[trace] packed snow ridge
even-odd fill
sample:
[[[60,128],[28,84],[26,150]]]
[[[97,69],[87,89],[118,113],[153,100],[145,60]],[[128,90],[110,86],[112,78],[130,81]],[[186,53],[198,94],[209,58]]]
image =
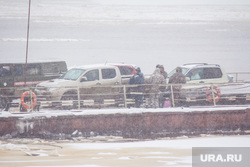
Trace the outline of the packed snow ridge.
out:
[[[12,109],[14,110],[12,112],[11,110],[8,112],[4,111],[0,112],[0,117],[21,117],[26,118],[41,117],[39,116],[50,118],[50,117],[65,116],[69,116],[76,115],[74,116],[83,115],[90,115],[111,114],[136,114],[151,113],[155,113],[176,112],[195,112],[212,111],[210,112],[217,111],[224,111],[241,110],[245,110],[249,108],[250,108],[250,105],[245,105],[243,106],[215,106],[207,107],[209,106],[203,107],[189,107],[163,108],[159,108],[155,109],[149,108],[116,108],[96,109],[92,109],[68,110],[64,110],[42,109],[41,111],[27,112],[19,112],[19,110]]]

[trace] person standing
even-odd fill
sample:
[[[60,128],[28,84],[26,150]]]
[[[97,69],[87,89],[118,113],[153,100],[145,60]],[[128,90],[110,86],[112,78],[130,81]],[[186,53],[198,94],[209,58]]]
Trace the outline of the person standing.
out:
[[[165,80],[168,76],[168,75],[166,71],[164,70],[164,66],[162,65],[157,65],[160,70],[160,74],[164,76]]]
[[[179,67],[176,68],[176,73],[175,73],[171,76],[169,80],[169,84],[176,84],[178,85],[173,85],[171,90],[171,87],[169,88],[170,92],[170,99],[172,103],[172,107],[173,106],[173,101],[174,102],[175,106],[179,106],[180,100],[179,101],[180,95],[180,93],[182,86],[181,84],[185,84],[186,82],[186,78],[184,74],[182,74],[182,69]],[[172,93],[172,91],[173,89],[174,101],[173,100]]]
[[[163,75],[162,76],[159,68],[156,68],[156,69],[153,74],[149,79],[149,83],[152,84],[150,91],[149,90],[150,96],[150,103],[151,107],[156,108],[160,107],[159,106],[159,103],[160,91],[161,93],[160,89],[160,85],[166,84],[166,81]]]
[[[131,90],[137,93],[134,95],[135,101],[135,107],[138,108],[143,104],[143,99],[144,85],[140,86],[140,84],[144,84],[145,83],[144,78],[144,76],[142,72],[141,71],[140,67],[137,67],[136,69],[136,73],[131,77],[128,84],[133,85],[138,85]]]

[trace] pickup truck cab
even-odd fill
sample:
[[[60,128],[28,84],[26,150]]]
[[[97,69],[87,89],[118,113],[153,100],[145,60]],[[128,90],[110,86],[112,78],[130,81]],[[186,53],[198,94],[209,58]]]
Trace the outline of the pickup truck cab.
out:
[[[111,87],[117,85],[121,85],[124,81],[118,66],[114,65],[106,65],[88,65],[77,68],[72,68],[59,78],[44,82],[38,84],[35,91],[38,96],[42,96],[48,100],[56,101],[61,100],[76,100],[78,97],[78,88],[80,91],[80,99],[95,99],[97,94],[99,99],[101,95],[106,97],[109,95],[113,95],[120,92],[119,87]],[[125,79],[127,80],[127,74]]]

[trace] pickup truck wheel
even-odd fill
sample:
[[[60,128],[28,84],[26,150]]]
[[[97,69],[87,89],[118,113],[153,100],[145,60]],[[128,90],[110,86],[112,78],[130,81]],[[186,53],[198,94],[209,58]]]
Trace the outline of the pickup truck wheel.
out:
[[[75,93],[69,92],[71,93],[66,93],[62,96],[61,100],[64,101],[72,101],[73,104],[70,106],[71,105],[67,106],[63,106],[63,109],[73,109],[77,108],[77,103],[73,101],[77,100],[77,95]]]
[[[62,96],[61,100],[77,100],[77,95],[76,95],[73,93],[66,93]]]

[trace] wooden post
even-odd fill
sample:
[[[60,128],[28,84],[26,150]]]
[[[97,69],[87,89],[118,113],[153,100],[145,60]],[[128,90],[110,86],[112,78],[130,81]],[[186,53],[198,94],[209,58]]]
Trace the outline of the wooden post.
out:
[[[171,92],[172,102],[172,106],[175,107],[175,104],[174,99],[175,101],[174,96],[173,87],[171,83],[170,88],[171,86]]]
[[[126,85],[123,86],[124,100],[124,107],[127,108],[127,104],[126,93]]]

